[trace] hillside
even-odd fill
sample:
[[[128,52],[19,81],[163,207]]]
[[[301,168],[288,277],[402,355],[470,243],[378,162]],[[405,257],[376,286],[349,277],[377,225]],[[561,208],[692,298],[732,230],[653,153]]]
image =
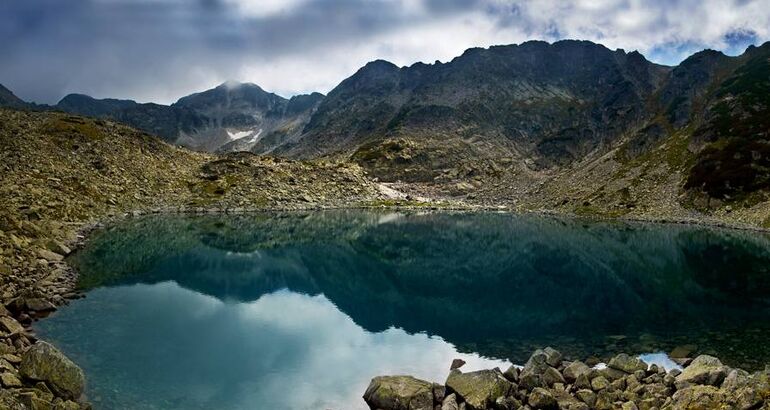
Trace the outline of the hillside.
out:
[[[402,67],[380,60],[367,64],[324,96],[317,93],[286,99],[252,84],[227,83],[180,99],[170,106],[111,99],[98,100],[82,95],[68,95],[54,108],[124,122],[171,142],[205,151],[244,151],[293,158],[323,158],[356,163],[380,181],[394,184],[397,189],[418,196],[459,200],[475,204],[607,216],[728,220],[756,225],[770,225],[767,202],[770,185],[769,141],[770,44],[748,48],[743,55],[731,57],[712,50],[699,51],[674,68],[653,64],[637,52],[614,51],[588,41],[528,42],[522,44],[471,49],[449,62]],[[12,105],[27,104],[5,91],[0,104]]]
[[[0,188],[0,271],[5,282],[9,275],[35,271],[38,252],[49,248],[52,241],[65,242],[74,238],[74,228],[83,223],[139,209],[178,210],[213,209],[250,209],[327,206],[367,201],[376,197],[376,187],[367,180],[357,166],[325,162],[300,162],[256,156],[246,153],[215,156],[173,147],[147,134],[113,122],[83,118],[60,113],[25,112],[0,109],[0,170],[3,176]],[[24,290],[11,285],[1,288],[2,302],[6,304]]]

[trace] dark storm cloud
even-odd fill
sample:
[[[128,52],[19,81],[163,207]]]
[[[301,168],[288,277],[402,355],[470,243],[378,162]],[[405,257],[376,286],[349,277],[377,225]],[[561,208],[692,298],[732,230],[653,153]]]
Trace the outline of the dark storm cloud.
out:
[[[0,82],[30,101],[54,102],[68,92],[169,102],[182,95],[231,78],[252,81],[287,94],[313,90],[326,91],[362,64],[375,57],[389,58],[400,64],[450,58],[466,47],[517,42],[532,38],[551,40],[569,37],[605,42],[609,47],[637,48],[664,62],[676,62],[691,48],[705,46],[732,50],[767,39],[770,20],[761,0],[733,0],[724,14],[725,3],[717,0],[685,0],[649,2],[630,0],[265,0],[25,0],[0,3]]]

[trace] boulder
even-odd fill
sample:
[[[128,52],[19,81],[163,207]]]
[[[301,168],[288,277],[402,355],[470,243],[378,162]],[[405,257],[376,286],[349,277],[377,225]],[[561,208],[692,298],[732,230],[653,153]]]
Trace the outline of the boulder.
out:
[[[450,367],[450,371],[452,370],[461,368],[462,366],[466,364],[466,362],[462,359],[454,359],[451,364]]]
[[[441,410],[458,410],[459,408],[456,397],[457,396],[453,393],[446,396],[441,405]]]
[[[528,397],[528,405],[534,409],[557,409],[558,407],[557,402],[553,395],[547,390],[543,388],[534,388]]]
[[[729,408],[725,403],[725,398],[723,392],[713,386],[698,385],[687,387],[674,393],[670,407],[665,408],[675,410],[688,410],[725,409]]]
[[[493,405],[496,399],[501,396],[508,396],[511,392],[515,390],[515,385],[506,379],[499,369],[497,368],[490,370],[485,370],[463,373],[458,370],[452,370],[449,375],[445,384],[452,391],[462,398],[471,409],[481,410]]]
[[[589,374],[592,369],[581,361],[574,361],[567,366],[563,371],[563,375],[566,380],[571,383],[574,383],[581,374]]]
[[[39,256],[47,261],[52,262],[58,262],[63,261],[64,257],[64,256],[46,249],[41,249],[37,252]]]
[[[635,372],[639,370],[645,371],[648,369],[648,365],[643,361],[639,358],[630,356],[624,353],[621,353],[612,358],[606,367],[613,369],[619,370],[630,374]]]
[[[546,347],[543,351],[546,356],[546,362],[549,366],[554,367],[558,367],[561,363],[563,359],[563,355],[558,351],[550,347]]]
[[[715,357],[707,355],[701,355],[696,358],[684,369],[680,375],[676,377],[676,385],[678,389],[685,387],[692,384],[699,385],[710,385],[717,386],[721,385],[727,374],[728,368],[722,364],[720,360]]]
[[[603,376],[598,376],[591,380],[591,387],[594,391],[598,391],[603,390],[610,386],[610,382]]]
[[[0,327],[5,329],[12,334],[17,334],[24,333],[24,328],[19,322],[12,318],[7,316],[2,316],[0,319]]]
[[[19,371],[22,376],[28,379],[45,382],[57,395],[70,399],[78,399],[83,393],[85,382],[85,378],[82,370],[61,352],[48,343],[41,341],[32,346],[23,356]]]
[[[592,408],[594,407],[597,399],[596,393],[591,390],[587,389],[581,389],[576,392],[576,396],[587,405]]]
[[[538,348],[530,357],[521,371],[519,378],[519,384],[529,392],[536,387],[544,387],[555,382],[563,382],[563,378],[560,374],[557,378],[555,373],[548,370],[552,369],[557,373],[558,371],[548,364],[549,361],[554,362],[557,357],[561,360],[561,355],[553,349],[550,354]],[[550,379],[547,382],[544,378]]]
[[[503,374],[508,380],[514,383],[518,383],[520,374],[520,369],[516,366],[515,365],[511,365]]]

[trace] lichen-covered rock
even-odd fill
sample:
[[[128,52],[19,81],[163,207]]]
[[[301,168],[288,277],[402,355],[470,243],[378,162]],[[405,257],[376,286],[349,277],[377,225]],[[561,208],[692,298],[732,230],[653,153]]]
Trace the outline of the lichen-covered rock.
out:
[[[536,387],[546,387],[558,382],[564,383],[564,379],[560,372],[552,367],[549,362],[553,363],[561,361],[561,354],[552,349],[548,348],[549,352],[539,349],[532,354],[523,368],[519,376],[519,384],[529,392]]]
[[[433,384],[410,376],[379,376],[372,379],[363,397],[365,401],[372,409],[395,410],[433,410]]]
[[[689,364],[676,379],[677,388],[680,389],[692,384],[699,385],[705,385],[720,386],[726,376],[728,368],[722,364],[720,360],[715,357],[707,355],[700,355]]]
[[[599,376],[594,378],[591,380],[591,387],[594,391],[598,391],[603,390],[610,386],[610,382],[603,376]]]
[[[451,371],[446,382],[446,386],[462,398],[471,409],[482,410],[492,405],[499,396],[507,396],[516,388],[513,384],[505,378],[500,370],[496,368],[491,370],[483,370],[465,373],[455,370]]]
[[[622,371],[626,373],[633,373],[639,370],[645,371],[648,370],[648,366],[645,362],[638,358],[630,356],[624,353],[622,353],[617,355],[611,359],[607,366],[609,368],[618,370]]]
[[[699,385],[684,388],[673,394],[671,405],[664,407],[664,410],[712,410],[727,409],[732,408],[725,403],[725,397],[722,391],[713,386]]]
[[[53,346],[45,342],[39,342],[34,345],[23,355],[20,370],[21,375],[28,379],[45,382],[56,394],[68,399],[78,399],[83,393],[85,382],[83,371],[73,362]]]
[[[558,407],[557,402],[552,393],[547,390],[543,388],[534,388],[528,397],[528,404],[534,409],[557,409]]]
[[[576,392],[576,396],[583,402],[587,404],[588,406],[593,408],[595,406],[597,398],[596,394],[592,390],[586,389],[581,389]]]
[[[571,383],[574,383],[580,375],[590,373],[591,369],[587,365],[580,361],[575,361],[566,366],[563,372],[563,375],[566,380]]]

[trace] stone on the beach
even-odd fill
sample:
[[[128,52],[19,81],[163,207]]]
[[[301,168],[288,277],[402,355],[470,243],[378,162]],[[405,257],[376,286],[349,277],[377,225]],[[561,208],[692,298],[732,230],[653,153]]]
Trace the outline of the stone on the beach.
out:
[[[557,402],[553,395],[547,390],[543,388],[534,388],[528,397],[528,404],[534,409],[554,409],[558,408]]]
[[[699,385],[695,385],[679,390],[673,395],[670,410],[726,409],[730,408],[725,403],[725,398],[722,391],[713,386]]]
[[[599,376],[594,378],[591,380],[591,387],[594,391],[598,391],[603,390],[610,386],[610,382],[603,376]]]
[[[372,379],[363,397],[366,403],[373,409],[402,410],[433,410],[433,384],[410,376],[379,376]]]
[[[580,375],[590,373],[591,368],[582,362],[580,361],[575,361],[566,366],[563,372],[564,377],[569,383],[574,383]]]
[[[589,389],[581,389],[576,392],[576,397],[593,409],[597,399],[596,393]]]
[[[614,369],[622,371],[626,373],[633,373],[639,370],[645,371],[648,369],[648,365],[643,361],[639,358],[630,356],[624,353],[621,353],[612,358],[608,364],[608,368]]]
[[[728,368],[722,364],[720,360],[715,357],[707,355],[700,355],[691,362],[676,379],[676,386],[681,389],[691,384],[700,385],[708,385],[719,386],[726,377]]]
[[[73,362],[53,346],[45,342],[38,342],[30,348],[22,357],[22,361],[19,369],[22,376],[28,379],[45,382],[56,394],[68,399],[78,399],[83,393],[85,382],[83,371]]]
[[[517,366],[513,365],[512,365],[508,367],[508,368],[503,374],[508,380],[514,383],[518,383],[520,374],[520,370]]]
[[[37,252],[39,256],[47,261],[52,262],[59,262],[63,260],[64,256],[46,249],[41,249]]]
[[[24,328],[19,322],[12,318],[7,316],[0,316],[0,328],[3,328],[12,334],[19,334],[24,332]]]
[[[506,379],[498,368],[490,370],[485,370],[463,373],[458,370],[452,370],[449,375],[446,382],[446,386],[462,398],[471,409],[482,410],[492,405],[499,396],[507,396],[515,389],[515,385]]]
[[[545,378],[552,383],[557,382],[561,375],[557,378],[554,373],[548,370],[553,368],[547,362],[554,362],[557,357],[560,362],[561,354],[550,348],[550,354],[538,348],[530,357],[521,371],[519,378],[519,383],[525,390],[529,391],[536,387],[546,387],[548,384]]]
[[[557,367],[561,364],[563,357],[559,351],[554,349],[550,347],[547,347],[543,350],[546,356],[546,362],[549,366],[553,367]]]
[[[7,388],[20,387],[22,386],[22,384],[18,377],[11,373],[8,372],[0,374],[0,382],[2,382],[2,386]]]
[[[459,408],[456,397],[457,396],[453,393],[446,396],[441,405],[441,410],[458,410]]]

